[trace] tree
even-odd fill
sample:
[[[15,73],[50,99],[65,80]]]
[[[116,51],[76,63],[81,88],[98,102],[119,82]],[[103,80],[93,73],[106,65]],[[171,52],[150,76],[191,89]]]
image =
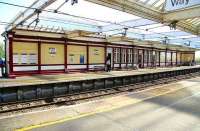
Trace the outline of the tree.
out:
[[[0,43],[0,58],[5,58],[5,54],[4,47],[2,43]]]

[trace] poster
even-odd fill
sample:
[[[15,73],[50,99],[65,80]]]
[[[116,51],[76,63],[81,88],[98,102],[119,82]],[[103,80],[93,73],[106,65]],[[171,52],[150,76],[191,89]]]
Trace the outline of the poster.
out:
[[[70,63],[71,64],[75,63],[74,62],[74,54],[69,54],[70,59],[69,57]]]
[[[94,49],[94,55],[99,55],[99,50],[98,49]]]
[[[51,56],[55,56],[56,54],[56,48],[51,48],[53,47],[49,48],[49,53]]]
[[[84,64],[84,55],[80,55],[80,64]]]
[[[33,53],[32,53],[30,54],[29,55],[29,63],[32,64],[37,64],[37,55]]]
[[[18,53],[14,53],[13,56],[13,63],[15,64],[19,64],[19,57]]]
[[[28,62],[28,57],[26,53],[22,53],[21,56],[21,63],[23,64],[27,64]]]

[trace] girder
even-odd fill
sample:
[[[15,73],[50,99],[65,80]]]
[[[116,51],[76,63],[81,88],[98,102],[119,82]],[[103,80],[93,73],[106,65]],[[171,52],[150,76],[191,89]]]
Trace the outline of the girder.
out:
[[[134,27],[132,28],[143,26],[150,25],[158,23],[156,22],[151,20],[145,19],[135,19],[137,20],[125,21],[127,22],[122,22],[115,24],[110,24],[102,27],[102,31],[104,32],[112,30],[122,29],[126,27]]]
[[[143,17],[147,19],[153,20],[157,22],[161,22],[162,18],[162,13],[160,11],[153,9],[149,8],[151,7],[149,6],[142,5],[142,3],[131,0],[85,0],[96,4],[97,4],[109,7],[115,9],[132,14],[138,16]]]
[[[178,20],[182,20],[198,17],[200,17],[200,6],[194,6],[196,7],[182,10],[180,10],[170,12],[166,12],[163,16],[163,21],[169,22],[170,21]]]

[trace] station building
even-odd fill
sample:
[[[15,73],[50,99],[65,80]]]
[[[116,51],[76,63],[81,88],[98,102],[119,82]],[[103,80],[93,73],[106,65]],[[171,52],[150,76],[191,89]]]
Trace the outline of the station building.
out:
[[[7,33],[6,52],[7,70],[9,75],[20,75],[37,74],[60,73],[67,73],[75,71],[79,72],[86,71],[91,71],[104,70],[106,63],[106,58],[110,56],[111,68],[113,70],[140,68],[165,67],[179,66],[186,65],[190,65],[195,62],[195,53],[196,49],[184,46],[168,44],[164,44],[159,42],[153,41],[144,41],[136,39],[129,38],[124,36],[113,36],[107,37],[103,35],[81,30],[67,31],[64,33],[58,33],[41,31],[33,30],[17,29],[13,29]]]

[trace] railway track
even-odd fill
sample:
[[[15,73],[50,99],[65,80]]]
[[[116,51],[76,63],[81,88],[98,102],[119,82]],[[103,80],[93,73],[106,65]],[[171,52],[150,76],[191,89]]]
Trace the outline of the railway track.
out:
[[[121,93],[130,92],[135,92],[143,90],[154,87],[154,86],[166,84],[178,81],[195,77],[200,75],[199,71],[195,73],[191,73],[186,75],[181,75],[173,77],[159,79],[150,81],[137,83],[132,85],[123,86],[119,86],[114,88],[110,88],[94,90],[77,93],[65,95],[65,96],[50,98],[42,99],[30,100],[32,101],[5,103],[0,105],[0,114],[4,113],[20,111],[28,109],[32,109],[40,107],[47,107],[49,106],[62,104],[65,105],[72,105],[78,103],[82,101],[86,101],[98,98],[100,98],[108,96],[117,95]]]

